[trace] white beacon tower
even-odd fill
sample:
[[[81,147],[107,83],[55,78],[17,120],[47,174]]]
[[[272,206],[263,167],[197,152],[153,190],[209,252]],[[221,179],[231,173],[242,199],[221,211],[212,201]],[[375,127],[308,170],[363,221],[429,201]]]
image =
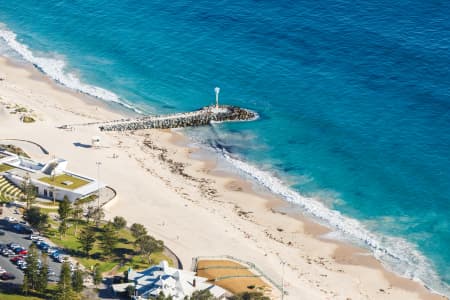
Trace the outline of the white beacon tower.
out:
[[[219,106],[219,97],[220,89],[219,87],[215,87],[214,92],[215,90],[216,102],[216,110],[218,110]]]

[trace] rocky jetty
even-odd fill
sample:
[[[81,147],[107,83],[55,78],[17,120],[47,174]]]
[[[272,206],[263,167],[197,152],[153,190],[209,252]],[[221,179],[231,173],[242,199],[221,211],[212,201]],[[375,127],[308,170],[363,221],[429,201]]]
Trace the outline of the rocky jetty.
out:
[[[191,112],[167,115],[152,116],[121,122],[116,122],[99,126],[100,131],[121,131],[147,129],[163,129],[189,127],[207,125],[213,122],[240,121],[248,121],[256,119],[257,115],[255,112],[235,106],[228,106],[222,105],[220,106],[208,106],[196,111]]]

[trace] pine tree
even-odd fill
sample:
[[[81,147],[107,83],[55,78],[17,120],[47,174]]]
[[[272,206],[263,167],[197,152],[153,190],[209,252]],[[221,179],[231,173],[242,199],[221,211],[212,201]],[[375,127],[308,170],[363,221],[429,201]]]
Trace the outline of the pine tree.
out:
[[[102,250],[104,255],[108,257],[111,255],[114,249],[118,242],[118,238],[116,229],[115,229],[113,224],[109,221],[103,228],[103,233],[101,237],[100,244],[100,246]]]
[[[100,222],[104,217],[105,215],[103,209],[100,207],[96,207],[98,208],[94,208],[93,212],[93,216],[97,227],[99,226]]]
[[[27,174],[25,179],[22,183],[22,190],[25,196],[26,206],[26,210],[30,209],[33,203],[36,198],[37,193],[36,192],[36,187],[32,184],[31,183],[29,174]]]
[[[25,215],[24,216],[25,218],[32,227],[35,228],[39,231],[43,231],[47,225],[48,223],[48,215],[40,211],[42,210],[38,207],[31,207],[25,211]]]
[[[95,285],[97,285],[101,283],[103,278],[102,277],[101,270],[100,272],[99,264],[96,264],[95,266],[93,280]]]
[[[23,282],[22,287],[22,292],[24,295],[28,295],[28,293],[30,289],[29,282],[27,274],[24,274]]]
[[[81,248],[84,252],[86,256],[89,256],[89,253],[92,249],[96,240],[95,232],[93,228],[90,226],[86,226],[81,232],[80,236],[78,238],[79,243],[80,241],[81,247]]]
[[[88,206],[87,209],[86,217],[86,221],[89,225],[90,222],[90,218],[91,219],[93,215],[94,209],[92,206]]]
[[[38,252],[35,245],[31,244],[27,258],[25,260],[27,264],[27,267],[24,272],[27,277],[27,283],[30,291],[31,290],[36,290],[38,285],[39,279],[39,271],[38,256]]]
[[[78,201],[76,201],[72,210],[72,214],[73,220],[75,224],[74,236],[75,235],[76,237],[77,233],[78,225],[80,221],[81,215],[82,217],[83,210],[80,205]]]
[[[69,217],[71,210],[71,204],[67,196],[64,196],[63,200],[59,202],[58,212],[60,220],[62,221],[67,220],[68,216]]]
[[[54,300],[73,300],[79,298],[72,288],[72,282],[70,269],[69,264],[68,262],[63,262],[61,270],[60,279],[58,283],[56,293],[55,292]]]
[[[39,272],[37,285],[36,290],[42,293],[45,292],[46,289],[48,284],[48,258],[46,253],[43,253],[41,257],[42,264]]]
[[[77,264],[77,267],[72,276],[72,286],[74,291],[78,293],[79,293],[84,289],[83,282],[83,273],[79,267],[79,264]]]
[[[67,222],[65,219],[61,221],[58,228],[58,231],[60,235],[60,239],[61,241],[63,234],[65,237],[66,231],[67,233],[68,226]]]

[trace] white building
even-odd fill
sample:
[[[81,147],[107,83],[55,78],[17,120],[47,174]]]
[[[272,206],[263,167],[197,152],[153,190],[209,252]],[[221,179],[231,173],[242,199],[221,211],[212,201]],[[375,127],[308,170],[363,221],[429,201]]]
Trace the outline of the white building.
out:
[[[196,276],[194,272],[182,270],[170,267],[166,261],[162,261],[158,264],[140,272],[137,272],[131,269],[128,272],[128,283],[114,284],[113,289],[115,293],[126,291],[127,286],[131,285],[135,286],[136,294],[133,298],[137,300],[154,298],[162,292],[166,296],[172,296],[174,300],[183,300],[187,296],[191,296],[194,291],[209,290],[213,296],[219,299],[225,298],[229,293],[222,288],[207,282],[207,278]]]
[[[13,184],[19,187],[23,186],[24,181],[27,181],[36,187],[36,190],[39,197],[58,200],[62,200],[66,196],[71,201],[89,196],[96,193],[99,188],[103,188],[105,185],[92,178],[71,172],[66,169],[68,162],[63,159],[54,159],[44,164],[9,152],[4,150],[0,150],[0,165],[6,165],[8,169],[0,174]]]

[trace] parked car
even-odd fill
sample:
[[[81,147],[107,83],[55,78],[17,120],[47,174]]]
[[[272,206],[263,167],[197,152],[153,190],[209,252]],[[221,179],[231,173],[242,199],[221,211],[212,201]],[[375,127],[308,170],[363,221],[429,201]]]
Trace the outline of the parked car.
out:
[[[44,249],[44,248],[48,249],[50,247],[47,243],[38,241],[37,243],[36,243],[39,249]]]
[[[20,260],[23,260],[23,257],[21,256],[14,256],[16,257],[12,257],[10,260],[11,262],[16,263]]]
[[[25,234],[31,234],[33,232],[31,228],[25,225],[19,224],[17,224],[13,226],[14,230],[18,233]]]
[[[17,254],[18,254],[23,251],[26,250],[25,248],[21,247],[17,247],[12,250]]]
[[[17,219],[13,217],[7,217],[9,216],[5,217],[5,220],[11,223],[16,222],[17,222]]]
[[[2,250],[1,253],[3,256],[9,256],[7,257],[12,256],[16,254],[10,249],[5,248],[5,249]]]
[[[10,249],[14,249],[15,248],[20,247],[20,245],[16,243],[8,243],[7,245]]]
[[[30,240],[35,241],[33,240],[38,240],[38,237],[40,236],[31,234],[29,237]]]
[[[20,266],[18,267],[22,267],[22,266],[27,264],[25,260],[21,259],[23,260],[18,260],[16,263],[16,265]]]
[[[28,253],[29,252],[25,249],[24,249],[19,252],[17,253],[20,255],[27,255]]]
[[[5,234],[5,232],[1,230],[0,231],[0,236],[6,235]]]
[[[61,254],[59,250],[56,251],[49,255],[51,256],[51,257],[55,259]]]
[[[0,275],[0,279],[5,280],[14,280],[16,278],[13,274],[6,272]]]
[[[50,255],[56,252],[58,252],[58,248],[52,247],[51,247],[47,249],[47,253]]]

